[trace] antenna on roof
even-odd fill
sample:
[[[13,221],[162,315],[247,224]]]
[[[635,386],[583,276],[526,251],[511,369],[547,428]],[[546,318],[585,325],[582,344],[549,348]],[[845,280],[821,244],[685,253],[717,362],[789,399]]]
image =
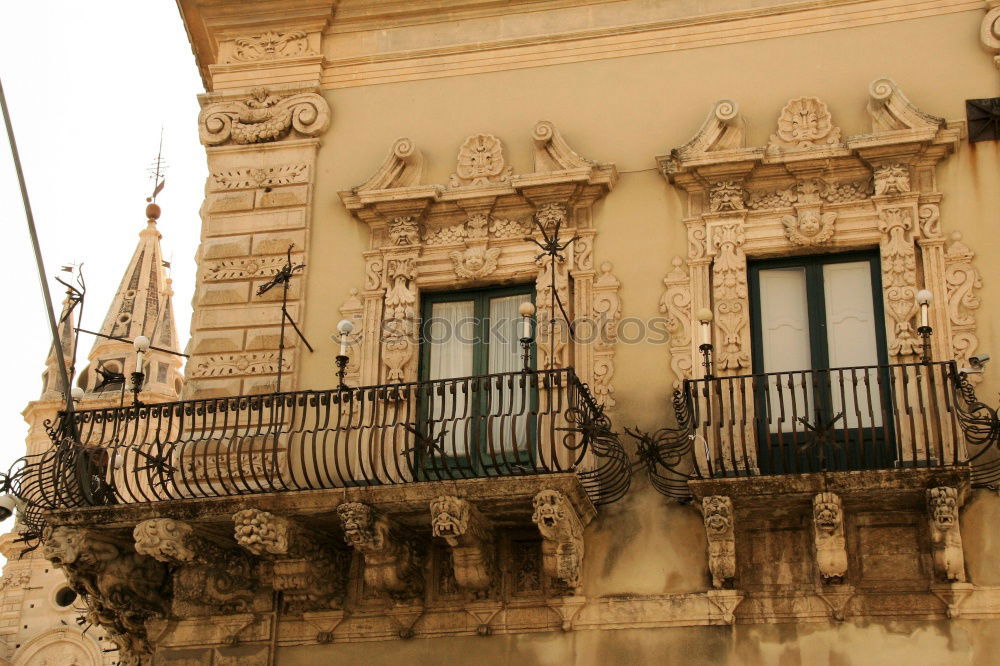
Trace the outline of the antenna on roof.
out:
[[[165,185],[165,172],[168,166],[163,157],[162,148],[164,131],[161,124],[160,138],[157,156],[147,170],[150,174],[150,178],[154,181],[154,186],[151,196],[147,198],[147,202],[155,203],[157,195],[161,192]]]

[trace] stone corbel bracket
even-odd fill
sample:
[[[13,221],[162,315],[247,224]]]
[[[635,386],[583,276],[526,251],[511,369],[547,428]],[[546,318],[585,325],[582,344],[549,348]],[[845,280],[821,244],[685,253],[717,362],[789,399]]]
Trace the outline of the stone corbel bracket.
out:
[[[730,497],[717,495],[702,498],[702,510],[708,543],[708,557],[713,587],[719,589],[732,587],[736,573],[736,557],[733,503]]]
[[[422,550],[417,542],[409,537],[387,516],[378,514],[372,507],[360,502],[345,502],[336,507],[341,522],[346,542],[364,557],[364,584],[375,592],[386,593],[396,598],[414,597],[422,593],[424,585],[422,573]]]
[[[264,144],[295,137],[315,137],[320,135],[329,127],[331,114],[329,106],[323,97],[312,89],[275,87],[270,88],[258,87],[248,91],[221,94],[217,93],[205,94],[199,97],[202,107],[198,120],[200,141],[207,146]]]
[[[101,626],[118,646],[120,664],[146,664],[153,654],[145,622],[169,616],[169,601],[163,593],[169,586],[169,575],[166,565],[136,552],[130,538],[83,528],[57,527],[46,529],[41,554],[55,566],[63,570],[71,587],[85,598],[88,609],[86,619],[91,623]]]
[[[585,552],[583,532],[584,526],[579,514],[565,495],[557,490],[545,489],[538,492],[533,499],[533,508],[532,521],[536,524],[543,539],[542,548],[543,570],[548,577],[564,584],[572,594],[579,594],[582,589],[582,572]]]
[[[939,486],[926,490],[928,516],[935,577],[947,583],[966,583],[963,548],[959,522],[959,511],[961,500],[958,488],[947,486]]]
[[[479,592],[489,590],[496,580],[495,540],[492,528],[489,522],[474,505],[464,499],[453,496],[441,496],[430,502],[432,536],[445,540],[451,551],[455,579],[460,587]]]
[[[844,514],[842,502],[839,496],[831,492],[822,492],[813,497],[813,521],[816,561],[822,581],[826,583],[842,583],[847,575],[848,564],[844,526]]]
[[[200,533],[190,524],[168,518],[157,518],[139,522],[133,530],[136,552],[164,563],[180,567],[174,574],[174,613],[179,616],[251,612],[258,580],[254,563],[246,553],[220,544],[221,540]]]
[[[334,608],[342,604],[346,588],[349,564],[346,552],[333,546],[322,536],[305,527],[295,520],[256,509],[244,509],[233,515],[234,535],[237,543],[251,554],[272,562],[274,590],[281,591],[288,612],[303,612]]]

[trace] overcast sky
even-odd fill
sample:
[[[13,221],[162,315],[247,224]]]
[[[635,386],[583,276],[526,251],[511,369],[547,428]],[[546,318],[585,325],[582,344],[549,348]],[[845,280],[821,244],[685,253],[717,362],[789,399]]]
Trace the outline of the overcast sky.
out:
[[[159,225],[165,259],[171,261],[177,323],[183,346],[187,342],[195,269],[194,256],[200,232],[199,210],[206,174],[204,151],[197,139],[198,94],[203,89],[177,7],[172,0],[103,0],[96,2],[57,0],[50,2],[5,2],[2,12],[6,29],[0,44],[0,73],[12,118],[50,284],[57,309],[64,292],[52,279],[64,263],[83,262],[88,289],[82,327],[98,329],[145,224],[144,208],[152,186],[147,169],[157,153],[161,124],[164,130],[164,155],[169,166],[166,187],[157,199],[163,210]],[[5,305],[0,335],[2,408],[0,412],[0,470],[24,453],[26,426],[19,412],[41,393],[41,375],[51,340],[6,133],[0,132],[0,211],[4,232],[0,248]],[[77,366],[82,370],[94,338],[82,335]]]

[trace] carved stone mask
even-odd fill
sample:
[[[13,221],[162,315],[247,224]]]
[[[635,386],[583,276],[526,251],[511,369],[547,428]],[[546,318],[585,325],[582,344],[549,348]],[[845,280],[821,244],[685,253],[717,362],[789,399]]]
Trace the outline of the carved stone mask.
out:
[[[815,524],[823,532],[832,533],[836,531],[841,522],[841,512],[838,506],[832,503],[822,503],[817,505],[814,512]]]
[[[554,527],[559,523],[565,519],[565,510],[562,505],[563,501],[561,497],[553,491],[542,491],[536,497],[534,501],[534,510],[533,521],[546,527]]]

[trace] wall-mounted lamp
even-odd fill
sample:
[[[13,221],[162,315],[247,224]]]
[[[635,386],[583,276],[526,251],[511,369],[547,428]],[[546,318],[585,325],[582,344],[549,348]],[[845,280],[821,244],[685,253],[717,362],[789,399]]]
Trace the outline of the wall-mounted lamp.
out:
[[[532,330],[532,319],[535,314],[536,309],[532,302],[524,302],[519,307],[519,313],[522,318],[522,334],[520,340],[522,351],[523,370],[527,372],[531,370],[531,345],[533,341]]]
[[[696,314],[697,318],[700,323],[701,335],[701,342],[699,349],[703,356],[703,365],[705,369],[705,378],[712,378],[712,352],[713,348],[712,341],[712,322],[714,318],[712,311],[707,308],[701,308]]]
[[[933,300],[933,295],[928,289],[922,289],[916,293],[916,301],[919,306],[920,314],[920,325],[917,330],[922,340],[921,363],[930,363],[931,357],[930,338],[933,330],[929,323],[929,308]]]
[[[84,399],[85,393],[81,387],[77,386],[71,389],[71,396],[72,400],[77,403]]]
[[[136,363],[135,370],[131,373],[132,383],[132,389],[134,397],[134,403],[137,407],[142,405],[139,399],[139,395],[143,385],[145,377],[143,369],[145,360],[144,358],[150,347],[150,341],[148,337],[141,335],[135,338],[133,345],[136,352]]]
[[[349,359],[347,352],[348,342],[348,338],[354,329],[354,325],[350,320],[344,319],[338,323],[337,328],[340,345],[340,353],[336,356],[337,372],[339,383],[338,388],[345,389],[345,381],[346,369]]]

